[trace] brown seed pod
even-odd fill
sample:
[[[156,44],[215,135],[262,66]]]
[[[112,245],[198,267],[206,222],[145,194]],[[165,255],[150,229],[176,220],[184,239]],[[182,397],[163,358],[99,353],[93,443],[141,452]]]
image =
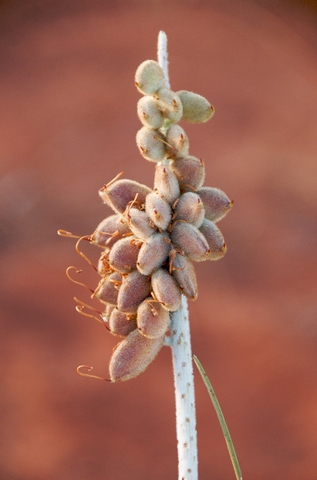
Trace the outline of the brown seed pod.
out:
[[[97,271],[102,277],[106,277],[107,276],[113,272],[109,264],[108,257],[109,253],[109,249],[107,248],[101,255],[99,260],[98,263]]]
[[[122,337],[126,337],[131,332],[137,328],[136,315],[128,315],[125,313],[121,312],[116,308],[114,308],[111,313],[109,319],[109,324],[110,332],[114,335]]]
[[[154,301],[152,297],[150,297],[142,302],[139,306],[137,313],[137,326],[140,333],[144,336],[148,338],[157,338],[163,336],[166,332],[169,326],[170,320],[169,312],[165,309],[164,309],[160,303]]]
[[[149,218],[146,212],[139,210],[135,208],[132,208],[127,211],[126,215],[129,225],[131,232],[138,238],[142,240],[146,239],[152,235],[157,231],[155,227]]]
[[[140,152],[143,157],[149,161],[158,162],[163,160],[167,152],[166,148],[166,141],[163,135],[157,130],[151,129],[145,126],[137,132],[136,138],[136,142]]]
[[[217,227],[211,220],[205,219],[202,225],[199,230],[203,234],[207,241],[209,246],[210,250],[208,257],[209,260],[218,260],[224,256],[227,250],[223,235]]]
[[[202,123],[207,121],[213,116],[214,112],[214,107],[209,103],[207,99],[198,94],[188,91],[182,90],[177,92],[183,106],[183,114],[182,119],[189,122],[194,123]]]
[[[229,212],[233,205],[233,201],[231,201],[224,192],[216,188],[210,187],[203,187],[196,192],[202,200],[205,208],[205,215],[207,219],[217,223],[220,220]]]
[[[153,271],[161,266],[168,256],[170,251],[171,247],[169,239],[166,234],[160,233],[156,233],[152,235],[152,236],[145,240],[140,250],[137,261],[137,267],[140,272],[144,275],[151,275]]]
[[[177,158],[183,157],[189,155],[189,141],[188,137],[185,132],[184,129],[177,124],[171,125],[166,134],[167,149],[171,155]]]
[[[95,231],[91,236],[91,242],[96,245],[111,248],[115,242],[121,238],[125,234],[130,232],[128,224],[120,214],[115,214],[108,217],[101,222],[98,226]]]
[[[181,302],[181,292],[177,282],[173,276],[168,273],[168,271],[162,268],[159,268],[152,274],[151,279],[152,288],[156,299],[160,302],[165,309],[169,311],[176,311],[180,308]]]
[[[196,261],[200,261],[207,260],[210,253],[210,249],[207,241],[203,234],[198,230],[198,228],[191,224],[183,222],[176,222],[172,230],[171,235],[171,239],[173,244],[179,247],[191,260]]]
[[[171,221],[172,217],[172,212],[171,207],[167,201],[157,192],[152,192],[147,195],[145,202],[145,210],[150,219],[152,220],[155,226],[162,230],[166,230]]]
[[[134,201],[134,205],[139,206],[145,203],[145,198],[152,190],[148,187],[135,181],[127,179],[121,179],[114,182],[104,186],[103,188],[99,190],[99,194],[103,201],[111,207],[115,211],[119,213],[123,213],[126,209],[128,203]]]
[[[194,225],[198,228],[200,227],[204,219],[205,215],[204,205],[200,197],[195,193],[191,192],[187,192],[180,196],[179,200],[175,208],[176,220],[184,220]]]
[[[154,191],[156,191],[162,196],[163,196],[168,203],[173,204],[180,195],[180,189],[178,180],[176,176],[168,166],[163,164],[158,164],[155,168]]]
[[[181,120],[183,114],[183,110],[182,103],[179,97],[174,92],[167,88],[163,87],[155,94],[155,98],[157,101],[159,107],[163,114],[166,119],[170,120],[175,123]]]
[[[113,353],[110,361],[109,368],[110,378],[112,382],[125,381],[136,377],[144,371],[154,359],[163,345],[164,340],[164,336],[154,339],[147,338],[140,334],[138,330],[134,330],[122,341],[118,344]]]
[[[198,189],[202,186],[205,180],[205,167],[204,162],[200,159],[196,157],[192,156],[186,156],[186,157],[174,160],[170,166],[170,169],[174,172],[178,179],[182,191],[190,191]]]
[[[124,277],[123,276],[123,281],[119,291],[119,294],[117,300],[117,307],[120,311],[128,313],[136,313],[137,309],[139,305],[143,300],[149,296],[151,289],[151,281],[149,276],[142,275],[137,269]]]
[[[116,306],[120,286],[122,281],[122,277],[119,273],[115,272],[102,279],[99,283],[93,295],[97,298],[103,303],[108,303]]]
[[[155,93],[161,88],[165,86],[165,80],[164,73],[160,65],[156,61],[152,60],[147,60],[142,62],[137,69],[135,76],[135,84],[137,88],[142,94],[146,95],[150,95]]]
[[[123,274],[129,273],[136,268],[136,264],[141,244],[142,243],[132,236],[128,236],[117,241],[109,253],[109,261],[110,267],[119,272]]]
[[[179,286],[182,292],[187,298],[191,300],[195,300],[198,296],[198,288],[196,276],[194,267],[192,263],[187,256],[176,253],[174,257],[171,257],[171,268],[173,277],[177,280]]]
[[[147,96],[142,97],[138,102],[137,107],[137,113],[140,120],[143,125],[149,128],[154,129],[158,129],[162,127],[164,122],[164,116],[159,107],[157,100],[151,96]]]

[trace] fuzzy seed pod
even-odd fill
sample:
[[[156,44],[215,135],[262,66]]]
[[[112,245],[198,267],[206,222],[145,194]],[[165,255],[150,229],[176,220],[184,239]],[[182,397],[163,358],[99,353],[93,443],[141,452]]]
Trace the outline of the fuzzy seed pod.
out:
[[[102,318],[105,323],[108,323],[109,321],[110,316],[115,307],[115,305],[113,305],[107,304],[106,307],[105,311],[102,314]]]
[[[137,269],[144,275],[151,275],[153,271],[161,266],[168,256],[170,251],[171,247],[169,240],[167,236],[161,233],[156,233],[147,239],[143,244],[139,252],[137,263]]]
[[[175,208],[176,218],[178,220],[184,220],[198,228],[200,227],[205,217],[204,205],[200,197],[195,193],[191,192],[187,192],[180,196],[179,200]]]
[[[205,178],[205,167],[204,162],[200,159],[196,157],[192,156],[186,156],[186,157],[174,160],[170,166],[170,169],[174,172],[178,179],[182,191],[192,191],[198,189],[203,185]]]
[[[97,270],[99,274],[103,277],[105,277],[112,273],[114,273],[113,272],[109,264],[108,258],[109,254],[109,249],[106,249],[101,255],[98,262],[98,266]]]
[[[163,336],[166,332],[169,326],[170,320],[169,312],[162,307],[160,303],[154,301],[152,297],[150,297],[142,302],[139,307],[137,313],[137,327],[140,333],[144,336],[148,338],[157,338]]]
[[[189,122],[194,123],[202,123],[207,121],[213,116],[214,112],[214,107],[209,103],[207,99],[198,94],[188,91],[182,90],[177,92],[183,106],[183,114],[182,119]]]
[[[177,280],[179,286],[182,292],[187,298],[191,300],[195,300],[198,296],[198,289],[196,276],[194,267],[191,261],[186,256],[176,253],[175,257],[171,258],[172,270],[173,277]]]
[[[144,126],[137,133],[136,138],[136,142],[140,152],[143,157],[147,160],[157,162],[162,161],[166,154],[166,146],[164,137],[158,130],[150,129]]]
[[[137,269],[126,276],[123,277],[123,281],[121,286],[119,292],[117,300],[117,307],[120,311],[128,313],[136,313],[137,309],[139,305],[143,300],[149,296],[151,289],[151,285],[150,276],[142,275]]]
[[[155,227],[150,220],[146,212],[145,211],[141,211],[135,208],[130,208],[127,212],[126,216],[128,220],[129,226],[132,233],[139,239],[144,240],[152,235],[157,231]]]
[[[114,335],[122,337],[126,337],[131,332],[137,328],[136,315],[130,316],[125,313],[121,312],[116,308],[114,308],[111,313],[109,319],[109,324],[110,332]]]
[[[206,218],[214,222],[218,222],[220,220],[229,212],[233,205],[233,203],[227,196],[224,192],[216,188],[210,187],[203,187],[197,192],[203,202],[205,209],[205,214]]]
[[[171,221],[172,217],[172,212],[171,207],[167,201],[161,196],[156,192],[152,192],[147,195],[145,202],[145,210],[150,219],[152,220],[155,226],[162,230],[166,230]]]
[[[200,231],[206,239],[208,243],[210,250],[208,257],[209,260],[218,260],[224,256],[227,250],[223,235],[217,227],[211,220],[205,219],[201,227],[200,226]]]
[[[173,228],[171,233],[171,237],[172,243],[179,247],[191,260],[196,261],[200,261],[207,260],[210,253],[210,249],[206,239],[202,233],[193,225],[183,222],[176,222]]]
[[[103,201],[111,207],[115,211],[119,213],[123,213],[126,209],[128,203],[133,201],[138,193],[138,195],[134,204],[136,206],[140,206],[144,204],[146,195],[153,191],[148,187],[135,181],[127,179],[121,179],[114,182],[104,186],[103,188],[99,190],[99,194]]]
[[[137,108],[137,113],[140,120],[143,125],[149,128],[154,129],[158,129],[162,127],[164,122],[164,116],[159,107],[158,103],[154,97],[150,96],[144,96],[138,101]]]
[[[91,236],[91,242],[96,245],[111,248],[117,240],[119,240],[125,234],[129,233],[129,225],[124,221],[123,217],[119,214],[115,214],[108,217],[100,223],[95,231]]]
[[[183,113],[183,108],[182,103],[180,99],[174,92],[167,88],[161,88],[154,97],[157,99],[158,105],[163,114],[166,119],[170,120],[175,123],[181,120]]]
[[[102,303],[106,303],[116,305],[120,286],[122,281],[122,277],[119,273],[115,272],[101,280],[94,293],[94,296],[99,299]]]
[[[147,60],[142,63],[137,69],[135,76],[135,84],[137,88],[142,94],[146,95],[150,95],[155,93],[161,88],[165,86],[165,80],[164,73],[160,65],[156,61],[152,60]]]
[[[180,308],[181,302],[181,292],[177,282],[174,277],[169,274],[168,271],[162,268],[158,268],[152,275],[151,280],[152,287],[156,300],[158,300],[166,310],[174,312]]]
[[[166,201],[172,205],[175,201],[180,195],[180,190],[179,183],[175,174],[171,170],[168,166],[162,164],[158,164],[155,168],[154,191],[156,191],[162,196],[166,199]]]
[[[118,240],[112,248],[109,254],[109,263],[112,268],[122,274],[129,273],[136,268],[136,264],[141,244],[134,236],[129,236]]]
[[[110,362],[109,368],[110,378],[112,382],[125,381],[136,377],[144,371],[154,359],[163,345],[164,340],[164,336],[154,339],[147,338],[140,334],[138,330],[134,330],[122,341],[118,344],[113,353]]]
[[[185,132],[184,129],[177,124],[171,125],[166,134],[166,140],[169,146],[167,146],[168,150],[172,156],[178,158],[186,156],[189,154],[189,141],[188,137]]]

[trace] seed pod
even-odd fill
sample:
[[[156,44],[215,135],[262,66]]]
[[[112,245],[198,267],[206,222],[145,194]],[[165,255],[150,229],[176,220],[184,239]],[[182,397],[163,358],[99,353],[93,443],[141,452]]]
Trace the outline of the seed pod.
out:
[[[184,220],[194,225],[198,228],[200,227],[204,219],[205,215],[204,205],[200,197],[195,193],[191,192],[187,192],[181,195],[175,209],[176,216],[177,220]]]
[[[159,268],[152,274],[151,281],[152,287],[155,297],[162,305],[166,310],[171,311],[176,311],[180,308],[181,302],[181,292],[177,282],[173,276],[168,273],[164,268]]]
[[[151,289],[151,284],[150,277],[143,275],[137,270],[135,270],[123,278],[122,284],[120,288],[117,300],[117,307],[120,311],[128,313],[136,313],[137,309],[139,305],[143,300],[149,296]]]
[[[93,295],[97,298],[103,303],[108,303],[116,306],[120,286],[122,281],[122,277],[119,273],[115,272],[101,280],[95,291]]]
[[[171,248],[170,242],[168,242],[169,238],[165,234],[159,233],[155,233],[144,242],[139,252],[137,263],[137,267],[140,272],[144,275],[151,275],[153,271],[161,266],[168,256]]]
[[[145,210],[150,219],[153,221],[154,225],[162,230],[166,230],[172,218],[172,212],[171,207],[167,201],[160,195],[156,192],[152,192],[147,195],[145,202]]]
[[[140,239],[144,240],[152,235],[157,231],[156,229],[150,220],[146,212],[139,210],[135,208],[132,208],[128,210],[126,215],[128,220],[130,229],[135,236]]]
[[[200,261],[207,260],[210,253],[210,249],[206,239],[202,233],[195,226],[188,223],[182,222],[176,222],[173,228],[171,233],[171,237],[172,243],[179,247],[191,260],[196,261]]]
[[[118,336],[125,337],[131,332],[137,328],[136,316],[130,316],[125,313],[121,312],[116,308],[114,308],[111,313],[109,319],[109,324],[110,332],[114,335]]]
[[[189,122],[194,123],[200,123],[208,121],[212,117],[214,113],[214,107],[209,103],[207,99],[198,94],[188,91],[182,90],[177,92],[183,106],[183,114],[182,119]]]
[[[106,307],[105,311],[102,314],[102,320],[106,323],[110,322],[109,321],[110,316],[115,307],[115,305],[110,305],[109,303]]]
[[[169,312],[162,307],[160,303],[153,301],[152,296],[142,302],[139,307],[137,313],[137,326],[140,333],[144,336],[148,338],[156,338],[164,336],[169,326],[170,320]]]
[[[166,134],[166,140],[168,145],[167,148],[171,155],[177,158],[183,157],[189,155],[189,141],[188,137],[182,127],[176,124],[171,125]]]
[[[187,298],[191,300],[195,300],[198,296],[198,288],[196,276],[194,267],[191,261],[186,256],[176,253],[175,258],[171,257],[172,272],[173,276],[177,281],[180,288],[182,292]]]
[[[162,127],[164,122],[164,116],[159,107],[157,100],[151,96],[144,96],[138,101],[137,108],[137,113],[139,118],[143,125],[149,128],[154,129],[158,129]]]
[[[170,120],[175,123],[181,120],[183,114],[183,110],[182,103],[180,99],[174,92],[167,88],[161,88],[155,95],[158,105],[164,116],[166,118]]]
[[[137,238],[130,236],[121,239],[115,243],[111,250],[109,254],[109,263],[112,268],[117,271],[123,274],[129,273],[136,268],[136,264],[141,244],[140,245],[140,241],[136,242]]]
[[[142,94],[149,95],[156,93],[159,89],[165,86],[165,80],[164,73],[160,65],[156,61],[152,60],[147,60],[142,63],[137,69],[135,76],[135,84],[137,88]]]
[[[186,157],[174,160],[170,166],[170,169],[174,172],[178,179],[182,191],[191,191],[199,188],[203,185],[205,178],[205,169],[204,162],[200,159],[196,157],[192,156],[186,156]]]
[[[150,129],[144,126],[137,133],[136,138],[136,142],[140,152],[143,157],[147,160],[157,162],[163,160],[166,154],[166,146],[164,137],[158,130]]]
[[[211,220],[205,219],[201,227],[200,226],[200,231],[206,239],[208,243],[210,250],[208,257],[209,260],[217,260],[221,258],[226,254],[227,248],[222,234],[215,224]]]
[[[117,240],[119,240],[125,234],[129,233],[129,225],[124,221],[123,217],[119,214],[115,214],[108,217],[100,223],[95,231],[91,236],[91,242],[96,245],[101,246],[107,247],[111,248]]]
[[[103,188],[99,190],[99,194],[103,201],[111,207],[115,211],[119,213],[123,213],[126,208],[128,203],[134,200],[137,193],[138,195],[135,201],[134,205],[140,206],[144,203],[146,195],[152,191],[149,187],[132,180],[126,179],[121,179],[114,182],[104,186]]]
[[[164,197],[168,203],[173,204],[180,195],[180,190],[179,183],[175,174],[171,170],[168,166],[162,164],[158,164],[155,168],[154,191],[157,191],[160,195]]]
[[[134,330],[122,341],[118,344],[113,353],[110,361],[109,368],[110,378],[112,382],[125,381],[136,377],[144,371],[154,359],[163,345],[164,340],[164,336],[154,339],[147,338],[141,335],[138,330]]]
[[[196,191],[202,200],[205,208],[205,214],[206,218],[214,222],[218,222],[220,220],[229,212],[233,205],[233,201],[231,201],[224,192],[216,188],[210,187],[204,187]]]

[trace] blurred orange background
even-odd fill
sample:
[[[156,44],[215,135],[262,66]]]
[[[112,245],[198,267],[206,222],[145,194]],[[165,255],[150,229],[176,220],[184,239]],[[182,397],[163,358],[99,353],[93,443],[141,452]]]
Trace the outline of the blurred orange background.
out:
[[[110,384],[83,378],[76,374],[77,364],[94,365],[94,372],[107,377],[107,365],[117,340],[98,324],[75,313],[74,295],[89,303],[89,293],[68,281],[64,273],[68,264],[83,268],[82,281],[95,288],[98,278],[73,249],[75,241],[56,236],[58,228],[82,235],[92,233],[99,222],[111,213],[98,198],[98,189],[123,170],[126,177],[153,186],[153,165],[139,156],[134,139],[140,125],[135,112],[139,95],[134,86],[134,71],[143,60],[155,58],[158,30],[165,29],[169,40],[170,79],[173,90],[190,89],[207,97],[217,110],[213,120],[203,125],[183,125],[191,140],[191,153],[206,161],[207,185],[220,188],[236,201],[232,212],[219,224],[229,249],[223,261],[197,265],[200,296],[190,307],[193,352],[200,358],[218,395],[238,453],[244,479],[316,480],[317,400],[317,252],[317,15],[313,9],[297,2],[236,0],[148,1],[4,1],[0,8],[0,148],[1,344],[2,358],[0,411],[1,421],[0,480],[106,480],[177,479],[177,462],[173,383],[170,351],[166,347],[144,374],[126,383]],[[196,370],[196,382],[200,479],[227,480],[234,476],[222,434],[208,396]],[[83,244],[84,253],[96,261],[99,250]]]

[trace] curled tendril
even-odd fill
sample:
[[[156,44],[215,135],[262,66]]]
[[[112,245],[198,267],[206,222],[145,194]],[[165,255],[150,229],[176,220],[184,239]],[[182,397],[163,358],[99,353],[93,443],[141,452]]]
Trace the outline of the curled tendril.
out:
[[[57,232],[58,235],[61,236],[70,238],[74,238],[79,239],[80,237],[80,236],[72,234],[72,233],[62,229],[59,229]]]
[[[76,244],[75,249],[78,254],[96,271],[98,271],[97,269],[84,253],[79,250],[79,245],[82,240],[85,240],[91,242],[91,236],[87,236],[87,235],[79,238]]]
[[[95,319],[96,320],[104,326],[109,330],[110,330],[108,326],[106,324],[102,319],[95,316],[91,314],[86,313],[82,310],[86,307],[91,308],[85,305],[76,305],[75,309],[76,309],[77,312],[86,317]]]
[[[110,379],[101,377],[96,375],[94,375],[87,373],[82,372],[81,369],[87,369],[89,373],[93,368],[92,366],[84,365],[79,365],[76,370],[79,375],[83,376],[97,379],[105,381],[111,381]]]
[[[77,281],[72,278],[69,273],[70,269],[75,269],[76,273],[81,273],[82,271],[81,269],[77,269],[75,266],[71,266],[66,269],[66,274],[69,280],[76,284],[80,285],[84,287],[90,291],[92,293],[94,293],[94,290],[90,288],[86,285],[83,283]]]

